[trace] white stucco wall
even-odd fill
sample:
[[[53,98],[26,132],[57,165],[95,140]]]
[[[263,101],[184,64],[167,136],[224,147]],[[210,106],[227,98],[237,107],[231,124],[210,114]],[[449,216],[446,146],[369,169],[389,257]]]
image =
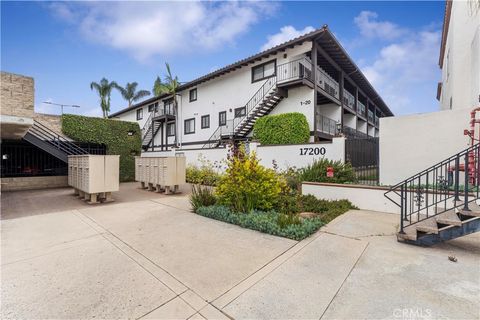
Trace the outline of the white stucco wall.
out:
[[[349,200],[352,204],[361,209],[366,210],[399,214],[401,209],[385,197],[384,193],[388,190],[380,188],[364,186],[359,186],[335,184],[313,183],[308,182],[306,183],[302,183],[302,194],[307,195],[312,195],[320,199],[335,200],[340,200],[344,199]]]
[[[480,27],[480,12],[472,11],[468,1],[455,0],[452,4],[451,16],[450,21],[444,56],[442,72],[442,93],[440,99],[441,109],[445,110],[450,109],[450,98],[452,98],[452,109],[471,108],[478,105],[478,100],[480,92],[480,51],[479,47]]]
[[[463,134],[464,129],[469,128],[470,109],[455,109],[422,114],[418,114],[395,117],[388,117],[380,119],[380,178],[380,184],[393,185],[443,160],[468,147],[468,139]]]
[[[258,157],[261,161],[261,164],[269,168],[273,168],[273,161],[275,161],[279,169],[286,169],[290,167],[302,168],[310,164],[317,159],[325,158],[336,161],[344,161],[345,140],[342,136],[337,138],[333,138],[332,142],[318,143],[287,145],[257,146],[253,143],[250,144],[250,150],[255,150]]]
[[[189,102],[189,92],[192,88],[179,92],[178,100],[179,110],[178,123],[179,127],[177,131],[180,135],[180,144],[208,140],[218,127],[219,121],[219,112],[227,111],[227,121],[233,119],[235,108],[243,107],[264,83],[264,80],[252,83],[252,67],[276,59],[278,65],[297,59],[305,53],[311,51],[312,43],[308,41],[301,45],[286,49],[286,51],[270,56],[259,61],[198,85],[197,90],[197,100]],[[300,87],[289,90],[287,98],[283,99],[271,114],[295,111],[305,113],[313,131],[313,89],[306,87]],[[195,134],[184,134],[184,120],[195,118]],[[136,109],[117,116],[122,120],[136,121]],[[210,115],[210,128],[201,129],[201,119],[202,115]],[[142,120],[138,121],[142,128],[148,116],[147,106],[145,105]],[[308,100],[312,103],[307,106],[301,106],[299,102]],[[155,138],[155,144],[159,146],[161,137],[159,133]],[[169,137],[169,143],[173,142],[173,137]],[[163,100],[158,105],[163,108]]]
[[[306,86],[301,86],[303,87],[298,87],[288,90],[288,98],[283,99],[270,113],[271,115],[294,112],[298,112],[305,115],[309,124],[310,131],[314,131],[314,90]]]

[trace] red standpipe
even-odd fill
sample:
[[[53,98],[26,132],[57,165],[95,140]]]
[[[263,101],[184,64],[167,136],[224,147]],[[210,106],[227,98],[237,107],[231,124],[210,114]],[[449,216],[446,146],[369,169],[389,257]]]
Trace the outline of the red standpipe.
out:
[[[478,185],[478,182],[476,178],[476,174],[477,168],[476,163],[476,159],[474,151],[473,150],[469,152],[468,157],[468,165],[469,169],[468,172],[469,176],[469,180],[472,185]],[[480,111],[480,107],[478,107],[473,109],[470,113],[470,129],[468,130],[468,134],[470,138],[470,146],[476,145],[475,144],[475,124],[480,123],[480,119],[476,119],[476,113]]]

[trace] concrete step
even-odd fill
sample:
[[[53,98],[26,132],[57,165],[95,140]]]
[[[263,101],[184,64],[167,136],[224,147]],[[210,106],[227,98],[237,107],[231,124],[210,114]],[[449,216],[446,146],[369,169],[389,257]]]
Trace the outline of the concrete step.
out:
[[[461,214],[465,216],[478,217],[480,217],[480,207],[476,202],[472,202],[468,204],[469,210],[468,211],[463,209],[463,206],[458,209]]]
[[[435,217],[436,222],[442,224],[446,225],[461,226],[462,222],[459,218],[456,212],[452,209],[452,210],[447,211],[436,216]]]
[[[415,226],[416,230],[421,232],[428,233],[438,234],[438,226],[435,217],[430,217],[432,218],[426,218],[428,219],[418,222]]]

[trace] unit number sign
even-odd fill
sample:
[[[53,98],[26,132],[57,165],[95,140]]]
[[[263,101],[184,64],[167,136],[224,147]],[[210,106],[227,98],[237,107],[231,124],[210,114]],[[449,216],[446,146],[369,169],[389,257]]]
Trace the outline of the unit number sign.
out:
[[[300,155],[325,155],[326,151],[327,150],[323,147],[303,147],[305,148],[300,148]]]

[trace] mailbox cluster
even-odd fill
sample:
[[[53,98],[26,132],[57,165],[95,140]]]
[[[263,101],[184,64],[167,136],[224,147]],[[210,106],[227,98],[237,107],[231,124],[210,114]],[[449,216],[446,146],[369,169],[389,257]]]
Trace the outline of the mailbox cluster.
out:
[[[148,188],[149,191],[165,192],[165,194],[174,193],[178,191],[179,185],[186,183],[186,162],[185,157],[135,157],[135,180],[141,183],[142,188]]]
[[[104,201],[112,201],[111,192],[119,191],[119,155],[72,155],[68,157],[68,184],[74,188],[75,194],[91,203],[97,203],[99,200]]]

